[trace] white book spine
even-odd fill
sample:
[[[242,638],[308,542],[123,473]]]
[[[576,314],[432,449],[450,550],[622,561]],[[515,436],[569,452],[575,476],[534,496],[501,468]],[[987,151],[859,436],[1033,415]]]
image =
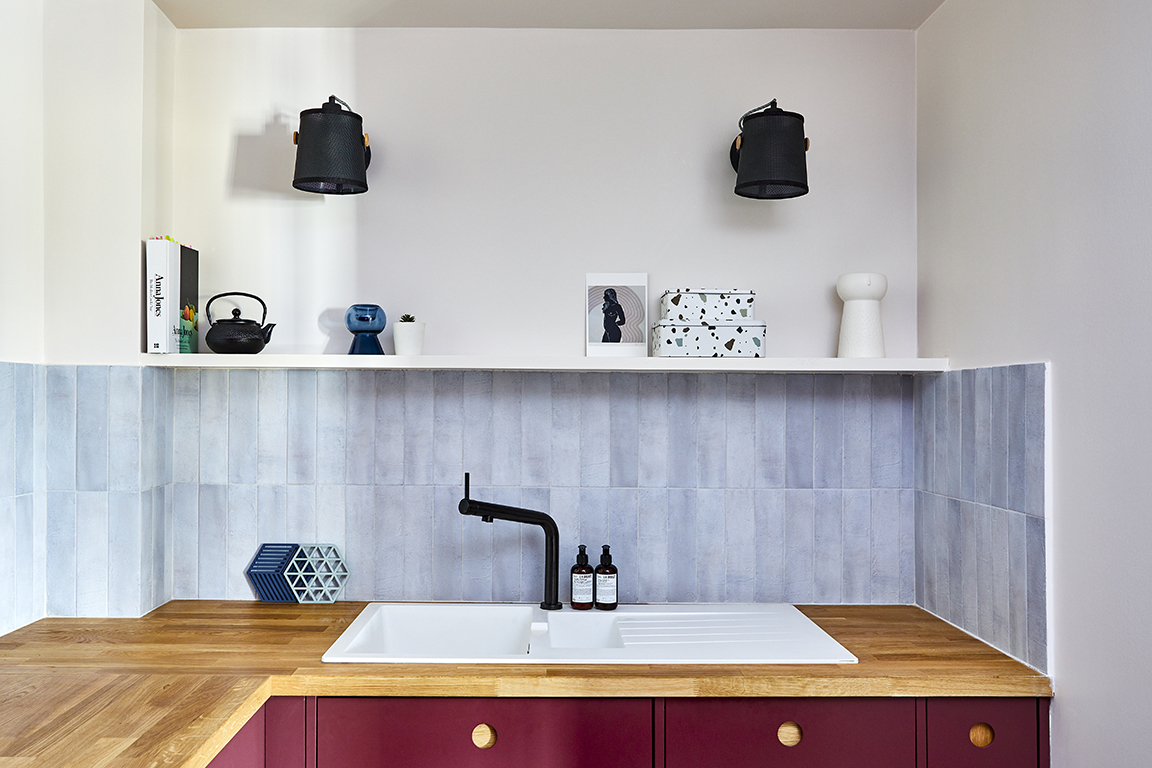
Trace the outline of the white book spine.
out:
[[[180,352],[180,284],[181,262],[181,248],[179,244],[165,239],[164,243],[167,247],[168,263],[168,284],[167,288],[169,300],[167,302],[166,325],[169,347],[169,352],[174,354]]]
[[[171,327],[172,303],[177,298],[173,291],[175,286],[171,285],[171,261],[168,241],[154,239],[146,241],[146,290],[145,301],[147,352],[155,354],[166,354],[173,351]]]

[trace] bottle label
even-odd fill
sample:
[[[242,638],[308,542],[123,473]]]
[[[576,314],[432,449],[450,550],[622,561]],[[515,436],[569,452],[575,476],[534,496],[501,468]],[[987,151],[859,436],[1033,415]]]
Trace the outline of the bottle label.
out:
[[[617,602],[617,574],[596,574],[596,602],[603,604],[613,604]]]
[[[593,603],[593,573],[575,573],[571,575],[571,602],[576,603]]]

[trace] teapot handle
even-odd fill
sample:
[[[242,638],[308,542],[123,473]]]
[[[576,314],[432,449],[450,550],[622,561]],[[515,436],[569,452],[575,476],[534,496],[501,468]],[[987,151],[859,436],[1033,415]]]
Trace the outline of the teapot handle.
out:
[[[214,325],[210,311],[210,307],[213,301],[222,297],[235,295],[248,297],[254,299],[260,303],[263,309],[263,314],[259,325],[263,327],[265,323],[267,315],[267,307],[264,301],[257,296],[249,293],[239,292],[226,292],[214,296],[210,298],[205,307],[205,311],[210,326]]]

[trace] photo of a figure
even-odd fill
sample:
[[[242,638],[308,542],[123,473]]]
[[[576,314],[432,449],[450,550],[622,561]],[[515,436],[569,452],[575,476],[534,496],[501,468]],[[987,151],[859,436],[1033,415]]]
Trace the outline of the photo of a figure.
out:
[[[604,332],[601,343],[620,343],[622,335],[620,329],[626,322],[624,311],[617,299],[617,294],[615,288],[607,288],[604,292],[604,302],[602,307]]]
[[[586,338],[588,355],[626,356],[647,356],[646,304],[647,300],[647,275],[642,273],[598,273],[587,275]]]

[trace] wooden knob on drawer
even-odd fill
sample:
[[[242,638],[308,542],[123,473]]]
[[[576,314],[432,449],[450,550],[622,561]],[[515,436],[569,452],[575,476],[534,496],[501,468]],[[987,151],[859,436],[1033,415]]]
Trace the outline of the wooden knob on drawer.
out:
[[[802,736],[802,729],[796,722],[790,721],[786,721],[779,726],[777,736],[781,744],[790,747],[795,746],[800,743]]]
[[[977,747],[983,748],[991,745],[995,737],[994,730],[989,724],[981,722],[974,725],[970,728],[969,736],[971,743]]]
[[[472,740],[476,747],[483,749],[488,749],[494,746],[497,739],[497,735],[495,730],[492,726],[482,723],[476,726],[472,732]]]

